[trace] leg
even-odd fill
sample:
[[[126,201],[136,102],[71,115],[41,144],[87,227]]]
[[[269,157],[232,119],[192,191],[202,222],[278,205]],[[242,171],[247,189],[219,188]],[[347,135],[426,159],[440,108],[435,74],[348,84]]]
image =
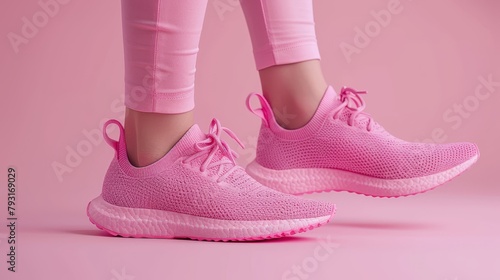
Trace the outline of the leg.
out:
[[[127,108],[126,110],[125,125],[127,147],[127,151],[129,159],[134,166],[146,166],[156,161],[165,155],[194,123],[193,111],[177,114],[166,114],[142,112]]]
[[[327,87],[327,83],[324,79],[321,69],[319,60],[310,60],[302,62],[272,66],[259,71],[263,94],[270,103],[277,118],[278,123],[283,127],[289,129],[295,129],[304,126],[313,116]]]
[[[167,153],[180,138],[193,124],[194,92],[194,83],[195,67],[199,41],[206,7],[207,0],[162,1],[156,0],[138,1],[134,0],[122,0],[122,18],[125,60],[125,104],[127,108],[125,122],[125,126],[128,156],[132,164],[138,166],[143,166],[153,163]]]
[[[327,87],[321,68],[319,60],[319,53],[316,41],[314,25],[312,0],[240,0],[241,2],[251,36],[256,64],[259,71],[263,94],[271,105],[280,125],[286,128],[292,129],[304,126],[312,117]],[[286,119],[279,118],[284,112],[294,116]]]
[[[122,0],[123,8],[126,81],[126,133],[121,123],[111,119],[104,124],[104,140],[116,151],[105,175],[101,195],[90,202],[86,210],[90,221],[111,234],[129,237],[178,238],[190,238],[200,240],[256,240],[281,237],[309,230],[328,222],[334,213],[334,205],[326,202],[319,202],[277,192],[255,182],[237,165],[234,152],[221,136],[225,134],[241,145],[235,134],[213,119],[207,133],[203,133],[197,124],[193,125],[193,84],[196,55],[201,26],[207,1],[191,0]],[[120,133],[118,140],[111,139],[105,131],[110,124],[118,126]]]

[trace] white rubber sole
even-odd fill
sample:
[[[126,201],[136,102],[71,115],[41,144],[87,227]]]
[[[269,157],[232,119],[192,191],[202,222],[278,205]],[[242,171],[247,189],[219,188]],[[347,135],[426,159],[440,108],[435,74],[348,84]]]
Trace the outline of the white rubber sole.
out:
[[[405,179],[385,179],[375,178],[346,171],[331,169],[300,169],[276,170],[265,168],[254,161],[249,164],[246,169],[247,173],[259,182],[264,185],[282,192],[292,194],[302,194],[315,192],[334,191],[345,191],[377,197],[395,197],[412,195],[428,191],[452,179],[467,169],[477,161],[479,155],[477,155],[461,164],[443,172],[422,177]]]
[[[237,241],[258,240],[282,237],[309,230],[329,222],[334,213],[327,216],[302,219],[280,220],[243,221],[229,220],[221,220],[195,216],[160,210],[122,207],[112,205],[99,196],[90,202],[87,208],[87,214],[91,222],[101,229],[111,234],[126,237],[169,238],[187,238],[199,240],[228,241]]]

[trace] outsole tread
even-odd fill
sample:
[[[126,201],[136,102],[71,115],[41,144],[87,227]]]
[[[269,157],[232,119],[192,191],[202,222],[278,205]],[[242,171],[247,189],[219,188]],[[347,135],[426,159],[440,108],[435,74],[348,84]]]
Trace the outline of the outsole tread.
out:
[[[334,214],[333,212],[330,218],[324,222],[311,225],[304,227],[289,230],[284,232],[266,235],[244,238],[227,239],[207,238],[192,237],[188,236],[176,237],[178,236],[170,237],[158,237],[154,239],[188,239],[200,241],[226,242],[251,241],[257,241],[274,239],[281,238],[294,235],[298,233],[302,233],[319,227],[330,222]],[[90,222],[96,226],[99,229],[115,237],[118,236],[126,238],[152,238],[147,236],[135,236],[117,233],[102,226],[95,222],[89,217]]]
[[[308,231],[330,222],[336,211],[335,207],[328,215],[300,219],[282,220],[259,220],[255,221],[231,220],[219,220],[160,210],[121,207],[110,204],[100,196],[88,203],[86,212],[90,222],[100,229],[112,236],[120,236],[126,238],[182,239],[187,239],[205,241],[254,241],[281,238]],[[145,214],[153,219],[161,219],[163,225],[150,227],[151,223],[144,223]],[[210,231],[216,227],[216,231]]]
[[[393,198],[413,196],[419,194],[425,193],[434,189],[446,183],[462,174],[476,163],[479,156],[475,156],[462,164],[444,172],[444,175],[440,174],[428,175],[431,176],[442,176],[436,179],[435,185],[421,189],[418,187],[410,187],[409,190],[418,190],[413,192],[403,193],[399,191],[397,194],[391,195],[379,194],[394,192],[391,188],[383,189],[385,188],[374,189],[374,186],[362,187],[368,190],[365,192],[358,191],[331,185],[333,180],[344,185],[359,184],[348,177],[345,179],[341,177],[336,178],[333,176],[327,178],[317,177],[322,180],[313,180],[314,176],[308,179],[315,183],[305,184],[308,178],[298,180],[294,170],[274,170],[265,168],[253,161],[247,168],[247,172],[255,179],[261,183],[279,191],[290,194],[297,195],[328,192],[345,192],[363,195],[368,197],[383,198]],[[367,176],[339,170],[332,170],[332,172],[339,172],[347,174],[347,176],[360,176],[366,178]],[[311,189],[311,185],[317,188],[306,191],[290,191],[293,189]],[[310,169],[301,169],[302,173],[312,172],[315,170],[307,171]],[[391,186],[390,180],[387,180],[387,186]],[[289,176],[296,176],[290,179]],[[374,180],[381,180],[374,177]],[[378,194],[372,192],[379,192]]]

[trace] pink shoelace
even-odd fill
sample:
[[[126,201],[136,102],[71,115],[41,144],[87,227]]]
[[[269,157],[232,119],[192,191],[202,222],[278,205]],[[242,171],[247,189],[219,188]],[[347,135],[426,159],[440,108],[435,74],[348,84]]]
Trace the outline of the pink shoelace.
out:
[[[197,152],[183,160],[183,163],[187,163],[205,155],[206,157],[200,167],[200,171],[204,173],[207,169],[219,167],[218,168],[217,174],[219,177],[216,182],[220,182],[224,180],[233,172],[239,168],[235,160],[239,155],[231,149],[227,142],[221,139],[222,132],[224,132],[237,142],[240,147],[244,148],[244,145],[230,129],[222,126],[218,120],[214,118],[211,122],[209,127],[209,131],[206,135],[207,138],[195,144],[195,148]],[[213,160],[218,150],[222,153],[222,157],[217,160]],[[223,166],[229,164],[232,166],[224,172]]]
[[[367,126],[367,130],[371,131],[373,127],[373,120],[369,114],[362,112],[366,106],[363,100],[359,94],[367,94],[367,91],[358,91],[354,89],[344,86],[341,90],[339,98],[342,103],[338,107],[333,110],[333,118],[338,119],[343,111],[347,109],[351,111],[350,117],[348,118],[347,122],[349,126],[352,126],[354,121],[358,115],[362,114],[366,116],[368,120]]]

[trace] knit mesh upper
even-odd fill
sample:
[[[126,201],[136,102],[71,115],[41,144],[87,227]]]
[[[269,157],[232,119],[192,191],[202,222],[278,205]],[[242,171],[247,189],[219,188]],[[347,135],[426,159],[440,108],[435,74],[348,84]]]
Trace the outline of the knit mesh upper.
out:
[[[153,209],[169,211],[216,219],[253,221],[309,218],[330,215],[333,211],[333,204],[310,200],[281,193],[263,186],[247,175],[243,168],[236,166],[228,157],[221,147],[215,145],[201,153],[195,149],[195,144],[206,139],[208,134],[202,133],[196,124],[190,129],[166,156],[148,167],[138,168],[131,166],[126,155],[125,144],[122,136],[117,146],[117,153],[110,165],[104,180],[102,197],[109,203],[124,207]],[[209,157],[209,152],[213,152],[213,156],[208,163],[214,165],[201,172],[200,167]],[[220,182],[216,182],[223,174],[229,174]],[[192,155],[198,155],[193,160],[188,160]],[[208,140],[207,145],[214,144]]]
[[[432,144],[407,142],[391,135],[371,119],[372,125],[371,130],[367,128],[371,118],[363,113],[357,115],[351,127],[347,121],[356,110],[344,108],[335,119],[332,112],[343,103],[330,86],[313,118],[305,127],[295,130],[288,131],[279,127],[271,114],[265,114],[267,121],[262,124],[257,146],[256,161],[261,165],[267,168],[280,170],[298,168],[332,168],[384,179],[398,179],[420,177],[442,172],[466,161],[479,153],[476,145],[471,143]]]

